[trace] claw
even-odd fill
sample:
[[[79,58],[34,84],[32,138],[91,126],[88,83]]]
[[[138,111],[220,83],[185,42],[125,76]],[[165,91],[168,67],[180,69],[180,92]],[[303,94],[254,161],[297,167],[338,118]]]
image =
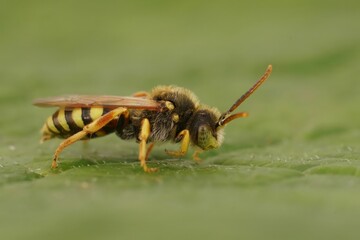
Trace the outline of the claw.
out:
[[[57,162],[56,159],[53,159],[51,166],[52,169],[56,169],[58,165],[57,166]]]
[[[146,163],[144,162],[145,163],[141,163],[141,167],[143,168],[144,172],[149,173],[157,172],[158,170],[158,168],[151,168],[147,167]]]
[[[202,159],[198,156],[201,152],[204,152],[202,150],[198,150],[196,151],[195,151],[192,157],[193,157],[194,161],[198,162],[196,163],[201,163]]]

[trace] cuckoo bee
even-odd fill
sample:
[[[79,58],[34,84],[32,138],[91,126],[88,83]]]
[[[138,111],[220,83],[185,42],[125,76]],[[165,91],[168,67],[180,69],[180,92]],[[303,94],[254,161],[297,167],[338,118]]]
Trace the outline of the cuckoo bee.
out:
[[[59,155],[65,148],[79,140],[91,139],[115,132],[123,140],[135,139],[139,144],[139,153],[138,157],[141,166],[145,172],[152,172],[158,169],[148,167],[146,162],[155,143],[170,141],[180,144],[180,149],[176,151],[164,150],[167,154],[176,157],[185,156],[191,143],[196,149],[193,155],[194,160],[199,160],[198,154],[203,151],[217,148],[223,143],[223,127],[235,119],[248,116],[247,112],[231,113],[255,91],[271,74],[272,68],[270,64],[263,76],[224,113],[214,108],[199,103],[198,99],[190,90],[175,86],[157,86],[150,92],[137,92],[130,97],[75,95],[38,99],[34,101],[34,105],[42,107],[58,107],[57,111],[47,119],[42,129],[42,141],[48,140],[57,137],[64,139],[55,151],[52,163],[52,168],[56,168]]]

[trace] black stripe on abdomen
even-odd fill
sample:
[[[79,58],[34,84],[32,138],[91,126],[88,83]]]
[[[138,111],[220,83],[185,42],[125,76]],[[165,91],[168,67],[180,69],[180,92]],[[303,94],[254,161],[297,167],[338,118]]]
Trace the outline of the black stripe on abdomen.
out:
[[[77,109],[65,109],[65,118],[68,125],[72,133],[76,133],[82,130],[84,126],[84,125],[81,121],[80,124],[78,120],[77,123],[74,118],[76,117],[81,118],[81,116],[74,116],[77,111]]]
[[[52,116],[52,120],[55,127],[60,133],[61,134],[67,133],[66,132],[62,126],[61,125],[58,118],[59,113],[60,109],[56,111]]]
[[[83,121],[84,125],[86,125],[92,122],[93,121],[90,116],[90,108],[82,108],[82,112],[81,117]]]

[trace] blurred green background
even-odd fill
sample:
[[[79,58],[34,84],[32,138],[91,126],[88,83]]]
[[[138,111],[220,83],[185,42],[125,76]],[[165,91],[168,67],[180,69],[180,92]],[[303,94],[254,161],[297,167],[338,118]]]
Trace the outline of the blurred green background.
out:
[[[286,1],[282,0],[264,1],[161,1],[42,1],[0,0],[0,7],[0,215],[0,239],[196,239],[358,239],[360,223],[360,131],[359,127],[360,5],[359,1]],[[204,162],[198,166],[191,159],[191,153],[183,160],[169,159],[163,152],[164,148],[177,149],[177,145],[158,146],[153,152],[150,165],[161,168],[159,173],[144,174],[137,163],[137,143],[120,141],[115,135],[91,141],[87,147],[77,144],[64,151],[59,171],[50,171],[51,155],[60,141],[55,139],[39,146],[39,130],[45,119],[55,109],[41,109],[30,105],[33,98],[67,94],[105,94],[126,95],[162,84],[175,84],[193,90],[203,103],[225,110],[260,77],[271,62],[274,69],[270,79],[238,109],[250,113],[249,117],[234,122],[226,128],[226,138],[222,148],[202,154]]]

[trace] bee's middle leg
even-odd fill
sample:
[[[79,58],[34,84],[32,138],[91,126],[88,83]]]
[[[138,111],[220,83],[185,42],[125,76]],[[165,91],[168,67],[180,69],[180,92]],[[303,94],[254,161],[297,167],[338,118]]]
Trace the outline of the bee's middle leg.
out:
[[[190,134],[188,130],[186,129],[182,131],[178,134],[178,135],[175,140],[177,141],[181,141],[181,145],[179,150],[177,151],[173,151],[165,150],[166,153],[171,156],[177,157],[181,157],[185,155],[187,153],[190,141]]]

